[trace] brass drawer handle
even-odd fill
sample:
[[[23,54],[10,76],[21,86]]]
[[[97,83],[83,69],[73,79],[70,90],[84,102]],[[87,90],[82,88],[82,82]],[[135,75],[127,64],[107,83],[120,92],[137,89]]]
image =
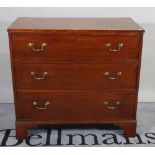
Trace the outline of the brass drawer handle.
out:
[[[34,72],[33,71],[30,73],[33,78],[33,79],[38,80],[43,80],[47,77],[48,73],[49,72],[43,72],[43,75],[39,76]]]
[[[105,72],[104,74],[107,78],[111,80],[115,80],[119,78],[121,75],[122,77],[122,72],[117,72],[115,76],[116,77],[110,76],[112,75],[108,72]]]
[[[44,51],[47,46],[47,43],[42,43],[42,44],[40,49],[37,49],[33,43],[29,43],[28,45],[31,49],[32,48],[33,51],[38,52]]]
[[[119,107],[120,103],[119,101],[118,101],[113,104],[110,103],[106,101],[103,103],[105,104],[107,109],[112,109],[110,110],[117,109]]]
[[[118,43],[117,48],[116,49],[112,49],[112,47],[111,43],[107,43],[105,46],[106,49],[112,52],[116,52],[121,50],[123,48],[124,44],[122,43]]]
[[[33,105],[34,107],[39,110],[43,110],[47,109],[47,108],[50,104],[50,102],[48,101],[45,102],[44,107],[39,107],[38,102],[35,102],[34,100]]]

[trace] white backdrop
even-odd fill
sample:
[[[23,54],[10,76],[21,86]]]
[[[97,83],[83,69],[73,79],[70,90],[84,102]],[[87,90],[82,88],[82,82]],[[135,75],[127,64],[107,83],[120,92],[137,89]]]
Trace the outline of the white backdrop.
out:
[[[145,29],[143,49],[141,75],[140,79],[139,102],[155,102],[155,8],[0,8],[0,103],[12,103],[13,101],[12,81],[11,78],[10,60],[9,49],[7,31],[7,27],[18,17],[131,17]]]

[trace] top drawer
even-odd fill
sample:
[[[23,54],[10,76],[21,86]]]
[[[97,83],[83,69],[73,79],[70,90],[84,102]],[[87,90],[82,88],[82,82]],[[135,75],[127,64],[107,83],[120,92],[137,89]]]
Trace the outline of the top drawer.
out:
[[[13,40],[14,58],[15,61],[30,62],[69,62],[94,62],[117,61],[134,61],[139,58],[138,57],[139,41],[139,37],[135,35],[129,35],[131,36],[123,35],[119,35],[113,36],[109,35],[101,36],[62,36],[40,35],[30,35],[26,34],[28,35],[13,35],[12,40]]]

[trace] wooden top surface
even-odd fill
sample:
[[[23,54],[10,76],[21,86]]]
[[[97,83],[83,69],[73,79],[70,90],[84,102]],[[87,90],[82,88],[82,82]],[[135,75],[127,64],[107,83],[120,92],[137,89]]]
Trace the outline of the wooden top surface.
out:
[[[82,30],[86,30],[92,31],[90,30],[95,30],[108,31],[106,30],[115,31],[119,31],[117,30],[126,31],[144,31],[142,27],[141,27],[135,22],[130,18],[35,18],[23,17],[19,17],[8,29],[8,31],[14,32],[31,31],[37,30],[41,31],[44,30],[48,31],[53,30],[69,30],[73,31],[74,30],[78,31]]]

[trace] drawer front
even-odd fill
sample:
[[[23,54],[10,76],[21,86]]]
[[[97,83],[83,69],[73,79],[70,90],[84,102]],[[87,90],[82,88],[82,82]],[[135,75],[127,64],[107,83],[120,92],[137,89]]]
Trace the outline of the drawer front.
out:
[[[95,121],[112,120],[132,118],[134,115],[134,109],[136,102],[135,98],[136,94],[132,93],[112,92],[80,92],[82,91],[76,92],[70,92],[72,91],[64,92],[35,92],[17,92],[17,111],[20,113],[18,118],[23,119],[42,120],[59,121],[63,122],[64,121]]]
[[[81,36],[54,36],[46,35],[48,36],[40,35],[14,35],[13,38],[14,57],[16,61],[43,62],[47,61],[46,62],[50,61],[55,62],[63,62],[67,61],[76,62],[90,62],[88,61],[94,62],[100,62],[117,60],[121,61],[134,60],[138,59],[139,40],[137,36]]]
[[[89,89],[87,90],[92,89],[117,90],[121,90],[136,89],[136,80],[137,64],[123,63],[125,64],[16,64],[15,66],[16,84],[17,88],[21,88],[26,89],[24,88],[35,89],[60,89],[58,90],[67,89]]]

